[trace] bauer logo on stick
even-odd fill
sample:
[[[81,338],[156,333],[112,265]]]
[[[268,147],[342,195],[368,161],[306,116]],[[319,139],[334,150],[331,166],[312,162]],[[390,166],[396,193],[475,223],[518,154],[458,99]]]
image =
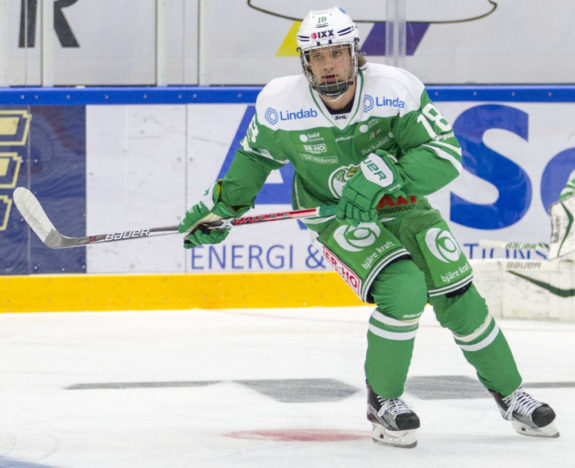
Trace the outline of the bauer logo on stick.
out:
[[[150,233],[149,229],[135,229],[137,230],[123,231],[125,232],[110,233],[106,235],[106,240],[118,240],[135,238],[148,237]]]

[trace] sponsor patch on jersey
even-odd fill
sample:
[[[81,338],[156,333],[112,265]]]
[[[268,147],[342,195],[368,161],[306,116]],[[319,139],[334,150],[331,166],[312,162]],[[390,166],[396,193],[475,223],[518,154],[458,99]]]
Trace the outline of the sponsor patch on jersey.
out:
[[[312,118],[317,117],[318,113],[313,108],[305,109],[302,108],[296,111],[291,111],[287,110],[279,112],[279,116],[280,120],[284,121],[304,119]]]
[[[309,143],[316,142],[322,142],[324,141],[324,137],[317,131],[305,134],[301,134],[299,137],[300,141],[304,143],[311,142]]]
[[[350,268],[341,261],[340,261],[338,257],[328,250],[324,244],[323,249],[323,254],[328,263],[332,266],[337,273],[343,278],[359,297],[361,294],[361,286],[362,282],[358,275]]]
[[[374,96],[365,93],[363,100],[363,109],[366,113],[370,111],[375,107],[391,107],[401,109],[405,108],[405,101],[398,97]]]
[[[267,108],[265,111],[264,116],[265,120],[272,125],[274,125],[278,122],[279,118],[279,115],[277,111],[273,108]]]
[[[336,229],[333,234],[333,238],[339,245],[343,249],[350,252],[359,252],[375,243],[381,233],[381,227],[376,223],[361,223],[356,226],[345,224],[343,224]],[[391,244],[385,247],[384,251],[391,246]],[[367,259],[364,262],[370,263]]]
[[[354,138],[356,136],[352,134],[353,135],[348,135],[335,138],[335,141],[336,143],[344,141],[348,141]]]
[[[280,120],[285,121],[305,119],[317,117],[318,113],[315,109],[311,108],[307,109],[300,108],[299,110],[295,111],[285,110],[279,111],[272,107],[268,107],[264,113],[264,117],[266,121],[272,125],[277,124]]]
[[[461,250],[457,242],[449,231],[434,227],[434,228],[429,229],[425,235],[425,241],[429,250],[436,258],[445,263],[455,262],[459,260],[462,254]]]
[[[327,145],[324,143],[320,143],[322,144],[317,144],[313,145],[305,144],[303,146],[305,150],[309,153],[314,154],[318,154],[325,153],[327,150]]]
[[[299,155],[301,159],[308,161],[313,162],[320,164],[333,164],[337,163],[338,160],[336,156],[321,156],[313,155],[306,153],[300,153]]]

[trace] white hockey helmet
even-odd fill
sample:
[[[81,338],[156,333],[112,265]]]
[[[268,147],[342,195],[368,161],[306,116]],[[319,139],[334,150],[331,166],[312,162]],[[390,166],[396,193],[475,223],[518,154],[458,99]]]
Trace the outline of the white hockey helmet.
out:
[[[304,73],[313,89],[328,97],[337,97],[343,93],[354,83],[358,69],[359,43],[359,32],[357,26],[349,15],[342,9],[337,7],[324,10],[311,10],[304,18],[297,34],[297,44]],[[309,58],[311,50],[324,47],[332,47],[338,45],[348,46],[351,58],[351,68],[349,76],[344,79],[331,83],[319,83],[310,68]]]

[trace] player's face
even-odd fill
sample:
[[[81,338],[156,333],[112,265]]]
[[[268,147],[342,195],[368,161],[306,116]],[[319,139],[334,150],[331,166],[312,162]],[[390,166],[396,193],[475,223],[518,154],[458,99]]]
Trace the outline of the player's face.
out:
[[[317,84],[332,84],[341,81],[349,80],[352,76],[352,60],[349,46],[345,45],[336,45],[329,47],[323,47],[311,50],[308,54],[308,61],[310,69],[314,76]]]

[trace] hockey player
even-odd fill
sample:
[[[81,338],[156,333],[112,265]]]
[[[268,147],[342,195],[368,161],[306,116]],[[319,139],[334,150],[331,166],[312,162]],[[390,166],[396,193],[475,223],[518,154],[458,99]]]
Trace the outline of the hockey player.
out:
[[[376,304],[368,325],[365,367],[368,397],[367,417],[373,424],[372,440],[385,445],[412,447],[416,445],[415,430],[421,425],[418,416],[402,399],[419,320],[427,302],[431,303],[440,325],[449,329],[468,362],[475,367],[479,380],[494,397],[504,418],[521,434],[556,438],[559,434],[552,423],[556,415],[547,404],[539,402],[521,388],[522,380],[506,340],[472,283],[472,269],[439,212],[432,208],[425,197],[445,186],[461,173],[461,150],[450,125],[430,100],[422,82],[405,70],[378,64],[367,64],[359,52],[358,26],[338,7],[307,13],[296,36],[304,74],[273,79],[258,95],[256,113],[226,175],[206,191],[204,198],[188,211],[178,230],[189,233],[184,240],[187,248],[224,241],[230,229],[199,229],[203,222],[240,216],[251,208],[270,171],[291,163],[295,169],[292,197],[294,209],[337,205],[337,216],[306,220],[309,228],[317,233],[327,261],[343,276],[363,301]]]

